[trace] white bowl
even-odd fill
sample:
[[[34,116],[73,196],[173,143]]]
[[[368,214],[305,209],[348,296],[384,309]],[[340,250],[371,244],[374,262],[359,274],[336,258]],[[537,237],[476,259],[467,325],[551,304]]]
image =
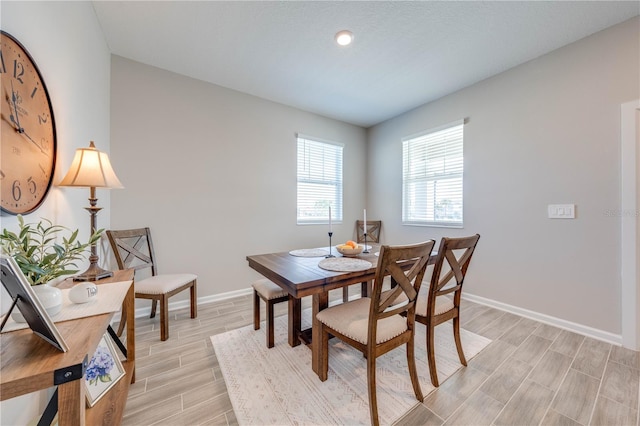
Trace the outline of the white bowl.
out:
[[[339,253],[340,253],[344,256],[356,256],[361,253],[364,249],[364,245],[359,245],[355,248],[345,248],[341,246],[335,246]]]

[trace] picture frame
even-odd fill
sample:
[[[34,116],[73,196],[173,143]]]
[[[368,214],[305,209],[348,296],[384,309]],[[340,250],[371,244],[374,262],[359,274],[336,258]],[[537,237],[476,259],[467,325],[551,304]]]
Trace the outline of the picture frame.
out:
[[[14,308],[17,307],[34,333],[58,349],[63,352],[67,352],[69,348],[50,317],[44,308],[15,260],[11,257],[4,255],[0,255],[0,271],[2,284],[10,296],[14,303]],[[8,312],[2,323],[2,328],[5,324],[9,316]]]
[[[114,346],[106,332],[100,340],[95,352],[88,363],[83,383],[85,387],[87,404],[89,407],[93,407],[117,382],[125,376],[125,371]]]

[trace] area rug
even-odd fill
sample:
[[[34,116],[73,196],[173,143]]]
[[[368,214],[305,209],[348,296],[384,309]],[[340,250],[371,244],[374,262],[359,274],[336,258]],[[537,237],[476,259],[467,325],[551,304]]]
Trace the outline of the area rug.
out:
[[[267,349],[265,341],[265,322],[257,332],[252,325],[213,336],[211,340],[224,378],[237,420],[240,425],[350,425],[370,423],[366,373],[366,361],[361,353],[337,339],[330,339],[328,381],[321,382],[311,368],[311,349],[303,345],[292,348],[287,344],[287,316],[282,316],[275,319],[275,348]],[[379,417],[381,424],[391,424],[417,404],[408,372],[405,350],[403,346],[378,358],[376,374]],[[442,324],[436,328],[436,354],[438,374],[441,383],[461,367],[455,346],[451,324]],[[425,346],[425,326],[416,323],[416,361],[421,385],[424,396],[435,390],[430,381]],[[492,341],[461,329],[461,337],[467,361],[477,354]],[[303,327],[308,327],[312,317],[308,308],[303,314]]]

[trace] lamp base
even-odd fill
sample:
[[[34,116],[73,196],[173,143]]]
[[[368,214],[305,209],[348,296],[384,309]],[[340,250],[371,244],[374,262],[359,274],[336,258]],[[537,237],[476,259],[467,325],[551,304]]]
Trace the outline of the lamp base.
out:
[[[78,275],[73,277],[73,281],[94,281],[113,276],[113,272],[105,270],[101,268],[96,264],[91,264],[87,270],[82,273]]]

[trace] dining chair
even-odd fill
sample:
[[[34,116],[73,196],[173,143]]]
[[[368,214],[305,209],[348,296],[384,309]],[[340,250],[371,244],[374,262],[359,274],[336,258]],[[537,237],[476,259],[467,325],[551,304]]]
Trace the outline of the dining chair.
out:
[[[429,286],[422,286],[416,303],[416,321],[426,325],[426,343],[431,382],[436,387],[440,386],[436,369],[434,330],[436,326],[452,319],[454,338],[459,358],[462,365],[467,365],[460,338],[460,305],[463,283],[473,254],[479,239],[481,235],[477,234],[469,237],[453,238],[442,238],[437,254]],[[453,293],[453,297],[445,296]]]
[[[380,234],[382,221],[367,221],[367,243],[380,243]],[[364,234],[364,221],[360,220],[356,220],[356,243],[365,243]],[[347,302],[349,298],[349,285],[342,288],[343,294],[343,302]],[[367,294],[366,286],[370,287],[370,283],[361,283],[361,290],[363,294]]]
[[[379,425],[376,392],[376,358],[398,347],[405,345],[409,372],[415,396],[421,402],[423,397],[417,374],[414,352],[415,316],[416,302],[431,252],[435,244],[434,239],[419,244],[400,246],[383,245],[381,248],[371,297],[362,298],[333,306],[319,312],[315,317],[320,324],[321,340],[319,344],[319,354],[320,366],[318,374],[321,381],[327,381],[329,360],[329,335],[333,335],[363,353],[366,359],[368,390],[371,424]],[[383,291],[383,279],[389,274],[397,285],[389,290]]]
[[[267,329],[266,338],[266,344],[268,348],[274,347],[274,305],[278,303],[284,302],[289,300],[289,294],[279,286],[266,278],[255,280],[252,285],[254,292],[253,312],[254,314],[254,330],[260,330],[260,298],[266,303],[266,325]]]
[[[138,281],[134,279],[135,298],[150,299],[152,303],[150,319],[155,317],[158,303],[160,304],[160,334],[162,342],[169,338],[168,307],[168,301],[170,297],[185,290],[190,288],[190,318],[197,318],[197,275],[189,273],[171,274],[158,274],[157,266],[151,237],[150,228],[119,230],[107,230],[106,232],[119,269],[127,269],[132,268],[137,272],[144,269],[150,269],[152,275]],[[126,317],[124,312],[119,326],[118,335],[122,335]]]
[[[378,243],[380,242],[380,237],[381,227],[382,221],[367,221],[367,242]],[[364,243],[364,221],[360,220],[356,220],[356,238],[358,243]]]

